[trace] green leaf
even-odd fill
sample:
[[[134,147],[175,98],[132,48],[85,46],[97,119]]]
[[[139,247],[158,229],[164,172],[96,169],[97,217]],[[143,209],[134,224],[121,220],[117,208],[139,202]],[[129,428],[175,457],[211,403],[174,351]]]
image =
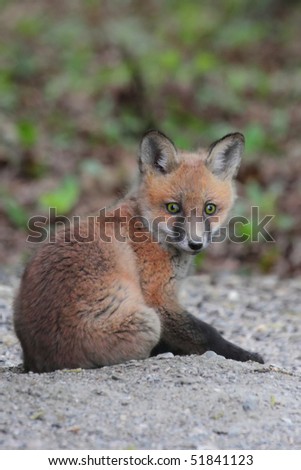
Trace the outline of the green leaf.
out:
[[[75,176],[66,176],[63,180],[59,186],[53,191],[44,194],[39,198],[39,202],[42,207],[46,209],[50,207],[55,207],[59,214],[64,214],[69,213],[79,199],[80,192],[80,188],[78,180]]]
[[[27,223],[29,218],[29,216],[27,212],[24,207],[20,204],[12,197],[8,195],[4,195],[2,198],[3,202],[3,207],[6,214],[9,219],[17,228],[24,229],[27,227]]]
[[[207,52],[202,52],[197,55],[194,62],[194,66],[195,72],[196,74],[209,72],[215,69],[219,66],[219,63],[216,56],[211,53]]]
[[[253,227],[251,222],[247,222],[244,224],[240,224],[242,223],[237,224],[236,229],[235,227],[236,234],[238,237],[242,237],[246,238],[245,242],[250,243],[250,242],[252,238],[253,231]]]
[[[245,130],[246,144],[246,153],[253,153],[260,150],[264,148],[266,143],[266,137],[265,133],[263,129],[259,124],[255,123],[250,123]]]
[[[21,120],[17,125],[17,132],[20,144],[27,149],[28,149],[32,148],[35,144],[37,140],[38,134],[36,126],[31,122],[27,120]]]
[[[205,256],[205,254],[204,253],[200,253],[195,256],[194,261],[195,267],[197,271],[200,271],[204,262]]]

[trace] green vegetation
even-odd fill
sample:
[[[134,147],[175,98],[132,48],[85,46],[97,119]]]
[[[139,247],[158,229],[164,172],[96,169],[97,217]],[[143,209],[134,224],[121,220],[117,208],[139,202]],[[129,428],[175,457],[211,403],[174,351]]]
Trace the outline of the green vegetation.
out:
[[[296,107],[301,98],[300,33],[301,5],[296,1],[273,0],[179,1],[162,2],[155,0],[146,2],[114,0],[110,1],[89,0],[33,1],[0,0],[0,177],[1,193],[0,220],[16,230],[24,230],[27,216],[46,211],[53,204],[61,214],[70,214],[85,202],[103,195],[116,197],[131,178],[123,173],[129,152],[135,153],[139,137],[147,128],[156,127],[171,136],[178,146],[189,148],[208,144],[225,133],[237,130],[246,135],[246,157],[240,176],[240,202],[235,212],[248,216],[252,204],[260,206],[262,214],[271,213],[275,216],[272,228],[275,237],[283,241],[284,250],[300,233],[296,208],[282,203],[284,193],[292,202],[299,195],[300,171],[294,169],[301,124],[301,116]],[[264,263],[263,272],[274,270],[283,255],[278,248]],[[261,243],[252,259],[260,266],[266,249]],[[198,258],[198,267],[206,265],[207,254]],[[289,263],[285,273],[297,272]],[[32,187],[32,198],[27,190]]]

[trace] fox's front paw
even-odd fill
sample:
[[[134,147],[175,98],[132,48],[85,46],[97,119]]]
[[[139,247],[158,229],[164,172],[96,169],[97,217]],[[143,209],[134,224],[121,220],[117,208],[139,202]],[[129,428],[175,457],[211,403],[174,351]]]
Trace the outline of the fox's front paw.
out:
[[[249,355],[250,357],[246,360],[250,360],[261,364],[264,364],[264,360],[260,354],[256,353],[254,353],[250,352]]]
[[[257,353],[248,351],[243,349],[237,357],[236,360],[243,362],[251,361],[256,362],[262,364],[264,364],[264,361],[261,355]]]

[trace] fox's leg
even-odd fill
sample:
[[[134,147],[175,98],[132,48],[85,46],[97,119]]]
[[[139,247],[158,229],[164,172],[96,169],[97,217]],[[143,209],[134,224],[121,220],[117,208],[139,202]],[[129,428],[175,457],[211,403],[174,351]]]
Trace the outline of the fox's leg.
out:
[[[167,351],[180,355],[193,354],[202,354],[207,351],[211,350],[227,358],[244,362],[250,360],[261,363],[265,362],[259,354],[247,351],[226,340],[219,334],[217,330],[208,324],[198,319],[188,312],[176,312],[160,311],[162,326],[162,330],[161,339],[158,345],[152,350],[152,356]]]
[[[117,310],[103,318],[102,311],[92,324],[89,332],[86,330],[83,340],[83,349],[85,352],[85,359],[87,363],[81,367],[96,367],[120,363],[134,359],[144,359],[150,356],[152,350],[159,341],[161,330],[161,324],[159,316],[153,309],[141,304],[133,304],[129,302],[123,302]]]
[[[53,338],[50,330],[50,340],[42,346],[36,339],[31,348],[23,341],[24,363],[25,370],[30,370],[36,372],[49,372],[57,369],[72,368],[94,368],[121,363],[133,359],[144,359],[150,356],[151,351],[159,341],[161,325],[158,313],[142,304],[128,305],[122,302],[120,306],[115,312],[115,306],[110,309],[108,315],[101,310],[88,313],[82,312],[80,321],[76,327],[72,326],[67,327]],[[48,337],[45,332],[42,338]]]

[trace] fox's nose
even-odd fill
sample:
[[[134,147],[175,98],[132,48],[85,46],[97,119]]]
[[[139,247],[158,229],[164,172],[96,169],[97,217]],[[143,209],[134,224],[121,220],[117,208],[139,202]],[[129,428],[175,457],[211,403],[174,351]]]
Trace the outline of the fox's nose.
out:
[[[188,244],[189,248],[195,251],[198,251],[202,249],[203,245],[203,243],[191,241]]]

